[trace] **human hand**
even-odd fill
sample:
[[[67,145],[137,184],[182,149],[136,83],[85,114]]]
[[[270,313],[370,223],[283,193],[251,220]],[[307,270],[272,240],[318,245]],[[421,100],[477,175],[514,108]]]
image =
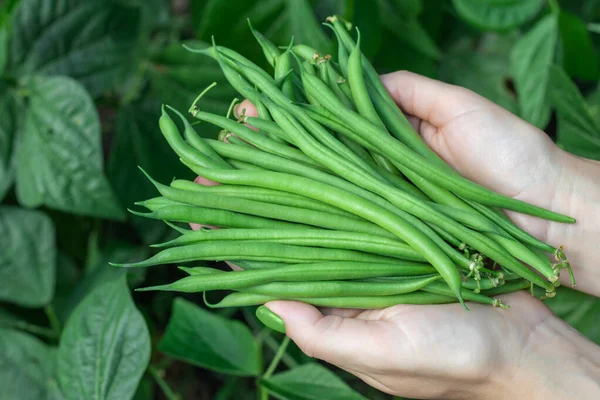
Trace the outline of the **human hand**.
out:
[[[502,194],[577,218],[576,225],[558,223],[508,211],[509,217],[520,227],[543,241],[557,247],[564,244],[578,283],[577,289],[600,296],[600,270],[597,266],[600,256],[600,228],[600,163],[580,158],[565,152],[555,145],[545,133],[492,102],[466,89],[437,81],[408,72],[402,71],[382,76],[382,80],[389,92],[427,144],[432,149],[463,176]],[[568,284],[568,277],[563,273],[562,282]]]
[[[538,301],[524,293],[517,293],[503,298],[512,308],[509,312],[473,304],[469,314],[456,305],[428,306],[401,305],[382,310],[327,310],[323,313],[310,305],[294,302],[273,302],[266,305],[285,320],[288,335],[308,354],[346,369],[375,387],[393,394],[424,398],[459,398],[466,397],[501,398],[512,396],[532,398],[531,392],[550,398],[569,397],[553,378],[566,367],[576,372],[580,380],[576,385],[583,397],[594,389],[591,378],[596,371],[584,367],[581,359],[587,358],[593,366],[599,359],[595,346],[574,332]],[[587,162],[568,155],[554,145],[545,134],[499,107],[469,91],[401,71],[381,78],[429,146],[463,175],[496,191],[579,218],[578,226],[586,221],[572,191],[576,187],[577,173]],[[536,236],[555,245],[568,244],[570,258],[574,260],[573,248],[577,249],[579,231],[572,226],[550,223],[526,216],[511,214],[516,222]],[[251,103],[245,102],[237,108],[248,115],[256,115]],[[593,270],[579,267],[575,274],[593,274]],[[583,249],[574,259],[586,260]]]

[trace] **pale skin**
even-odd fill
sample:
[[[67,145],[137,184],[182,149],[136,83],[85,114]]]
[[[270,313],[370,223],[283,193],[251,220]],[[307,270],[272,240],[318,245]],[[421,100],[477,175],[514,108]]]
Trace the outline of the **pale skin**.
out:
[[[582,336],[559,319],[541,302],[522,291],[502,298],[511,308],[507,310],[469,303],[470,313],[456,305],[426,306],[400,305],[381,310],[358,310],[320,309],[298,302],[278,301],[265,304],[284,320],[288,336],[308,355],[326,361],[352,373],[379,390],[399,396],[428,399],[577,399],[600,398],[600,348]],[[555,246],[564,245],[577,279],[577,289],[600,297],[600,163],[576,157],[558,148],[543,132],[493,103],[470,91],[407,72],[402,71],[382,76],[382,80],[392,96],[428,145],[449,164],[464,176],[497,192],[574,217],[578,222],[573,225],[550,222],[511,212],[508,216],[518,225],[540,239]],[[237,110],[245,109],[246,115],[255,115],[255,108],[245,100]],[[568,275],[564,272],[561,281],[568,286]]]

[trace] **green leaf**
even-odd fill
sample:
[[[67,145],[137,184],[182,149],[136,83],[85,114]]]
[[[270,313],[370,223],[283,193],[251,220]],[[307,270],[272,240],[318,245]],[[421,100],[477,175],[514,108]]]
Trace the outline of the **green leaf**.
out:
[[[193,13],[194,18],[193,22],[199,39],[207,42],[211,41],[211,36],[215,34],[216,44],[238,49],[244,49],[244,55],[253,60],[260,60],[262,52],[249,30],[246,19],[250,18],[254,27],[277,45],[288,45],[291,36],[295,36],[295,43],[305,43],[324,53],[329,52],[332,48],[332,40],[327,37],[315,16],[308,0],[267,0],[259,2],[251,2],[243,0],[208,0],[203,8],[200,4]],[[225,25],[229,29],[222,29]]]
[[[557,296],[546,301],[546,305],[550,307],[554,313],[591,340],[600,346],[600,326],[597,322],[600,314],[600,299],[596,297],[565,287],[561,287],[557,289]]]
[[[136,247],[130,244],[123,244],[119,243],[97,251],[100,253],[95,261],[90,262],[83,277],[69,294],[68,300],[64,302],[61,308],[57,310],[58,317],[63,323],[67,321],[72,313],[76,308],[86,297],[91,292],[104,283],[114,281],[120,279],[125,271],[130,287],[141,284],[139,277],[143,278],[145,271],[142,269],[133,269],[125,270],[109,266],[108,262],[115,262],[124,263],[146,258],[150,255],[147,247]]]
[[[8,60],[8,30],[7,26],[2,24],[0,20],[0,76],[4,73]]]
[[[548,94],[550,67],[554,61],[558,32],[557,16],[549,15],[542,19],[526,34],[517,42],[512,51],[510,65],[518,97],[520,116],[537,127],[544,129],[550,119],[550,102]]]
[[[509,68],[509,58],[510,50],[514,41],[507,35],[487,35],[478,41],[465,37],[453,44],[444,56],[440,65],[440,79],[446,82],[465,87],[485,97],[513,113],[518,113],[516,98],[506,84],[510,77],[508,72]]]
[[[236,92],[227,82],[216,61],[207,56],[186,50],[182,45],[195,49],[207,48],[207,43],[196,41],[187,41],[183,43],[171,45],[154,57],[150,71],[153,91],[162,103],[168,104],[185,114],[197,95],[212,83],[217,82],[217,86],[208,92],[198,103],[199,108],[205,111],[221,114],[225,114],[232,99],[236,96]],[[216,137],[219,129],[202,123],[200,132],[203,137]],[[157,119],[151,122],[157,126]]]
[[[102,148],[100,138],[100,125],[94,104],[83,88],[75,81],[65,77],[36,77],[28,85],[31,95],[18,151],[17,182],[17,195],[19,202],[27,207],[36,207],[43,204],[56,209],[76,214],[118,219],[123,218],[123,212],[115,198],[102,170]]]
[[[435,42],[421,25],[417,17],[418,13],[413,16],[405,14],[394,9],[389,4],[383,3],[388,6],[382,9],[382,18],[385,28],[392,33],[399,42],[404,43],[425,56],[435,59],[440,59],[441,55],[441,51]]]
[[[10,329],[0,328],[0,376],[1,395],[3,399],[38,400],[47,398],[48,385],[52,378],[52,349],[36,338],[28,334]]]
[[[545,2],[544,0],[453,0],[454,6],[459,16],[469,23],[482,30],[506,31],[512,28],[516,27],[533,18],[543,6]]]
[[[435,60],[429,56],[425,56],[422,51],[418,51],[411,45],[397,41],[395,37],[391,33],[386,31],[382,42],[382,46],[379,52],[375,57],[373,63],[379,73],[387,73],[399,70],[406,70],[433,78],[437,78],[437,66]]]
[[[578,17],[565,11],[561,11],[559,15],[559,26],[563,52],[563,60],[562,65],[565,70],[571,77],[592,81],[598,79],[600,72],[600,66],[598,56],[593,46],[589,32],[584,22]]]
[[[4,196],[13,183],[15,175],[16,160],[14,147],[16,142],[16,137],[18,130],[18,116],[19,110],[15,101],[10,92],[6,91],[3,96],[0,96],[0,201]]]
[[[164,336],[158,345],[160,351],[180,360],[221,373],[244,376],[258,376],[262,370],[260,348],[249,329],[239,321],[231,320],[205,310],[181,298],[176,298],[173,307],[173,312]]]
[[[596,159],[600,160],[600,124],[591,112],[583,97],[576,86],[564,71],[563,69],[554,65],[551,69],[551,96],[553,104],[557,111],[558,125],[558,133],[557,143],[564,149],[575,154],[588,158]]]
[[[133,303],[123,275],[122,278],[108,282],[95,288],[76,308],[65,327],[61,340],[58,357],[58,378],[66,399],[127,399],[133,397],[142,375],[148,364],[150,356],[150,338],[144,319]]]
[[[316,363],[308,363],[265,379],[260,379],[260,385],[267,389],[272,395],[279,399],[288,400],[314,400],[318,399],[339,400],[360,400],[365,398],[347,385],[335,374],[328,369]]]
[[[103,0],[22,0],[14,14],[12,28],[12,63],[19,75],[67,75],[78,80],[95,96],[106,92],[122,81],[134,65],[140,18],[140,8],[125,7],[116,3]]]
[[[0,237],[2,241],[2,249],[0,257],[0,299],[28,307],[40,307],[48,304],[53,297],[56,269],[56,256],[54,228],[49,218],[41,212],[3,205],[0,209]]]
[[[382,19],[383,13],[381,9],[381,2],[374,1],[370,2],[358,1],[348,1],[344,14],[344,18],[350,21],[353,25],[353,29],[351,33],[355,36],[355,31],[354,27],[360,29],[361,37],[361,50],[366,57],[371,58],[377,54],[380,48],[382,39]]]

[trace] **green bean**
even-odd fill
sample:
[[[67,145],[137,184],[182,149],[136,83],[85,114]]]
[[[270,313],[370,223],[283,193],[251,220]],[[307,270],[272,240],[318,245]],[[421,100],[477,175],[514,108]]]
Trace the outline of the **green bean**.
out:
[[[194,117],[200,120],[209,122],[235,134],[237,136],[256,147],[267,152],[291,159],[297,161],[306,163],[312,165],[319,165],[316,162],[298,150],[266,137],[243,125],[230,119],[206,112],[199,111],[194,114]]]
[[[264,153],[254,149],[240,148],[235,148],[216,141],[206,139],[207,143],[214,148],[216,152],[227,158],[232,158],[245,160],[253,163],[257,163],[262,167],[272,171],[284,172],[305,177],[357,195],[405,219],[422,231],[430,239],[443,250],[445,254],[453,261],[463,268],[468,269],[472,262],[446,243],[434,230],[415,217],[401,210],[386,200],[381,197],[345,180],[329,174],[292,161],[288,161],[282,158],[272,155]]]
[[[467,289],[472,290],[476,293],[482,290],[486,290],[499,287],[505,284],[505,281],[502,279],[493,278],[489,278],[478,280],[472,279],[474,278],[470,278],[463,282],[462,286]]]
[[[497,206],[559,222],[576,222],[573,218],[496,193],[458,175],[449,174],[435,164],[429,162],[422,156],[414,152],[399,141],[390,136],[386,131],[345,107],[329,89],[326,84],[322,82],[317,78],[303,73],[304,86],[307,92],[319,93],[319,102],[327,109],[352,126],[358,134],[374,146],[382,153],[397,163],[413,170],[418,170],[420,175],[444,188],[471,199],[490,206]],[[252,75],[259,82],[263,83],[257,75]]]
[[[476,212],[472,212],[459,208],[429,201],[428,204],[430,206],[458,222],[459,222],[473,229],[483,232],[490,232],[508,239],[512,239],[512,237],[502,230],[495,224],[486,218]]]
[[[384,124],[379,117],[368,95],[362,68],[362,53],[360,49],[360,31],[357,29],[358,38],[357,39],[356,44],[348,59],[348,70],[347,74],[352,94],[354,104],[355,104],[359,114],[363,116],[374,124],[387,131]]]
[[[452,297],[419,291],[418,292],[388,296],[352,297],[333,297],[317,298],[311,297],[305,298],[283,299],[276,297],[259,294],[240,292],[230,294],[226,296],[219,302],[215,304],[208,303],[205,297],[205,303],[208,307],[213,308],[239,307],[264,304],[271,301],[281,300],[298,301],[320,307],[364,309],[381,309],[403,304],[410,305],[425,305],[455,303],[456,299]]]
[[[365,187],[371,186],[375,192],[384,197],[396,205],[400,205],[413,212],[419,211],[419,217],[434,223],[443,222],[443,228],[451,234],[460,235],[461,239],[469,243],[476,243],[475,247],[485,249],[484,254],[505,266],[519,272],[523,276],[549,291],[555,290],[553,285],[545,281],[522,265],[516,260],[504,254],[502,248],[488,238],[476,232],[472,232],[461,225],[417,201],[405,193],[388,186],[374,180],[368,175],[360,177],[365,173],[354,165],[328,151],[326,156],[312,155],[323,164],[342,176],[358,185]],[[298,135],[302,130],[294,120],[286,117],[280,109],[269,101],[265,103],[280,126],[285,125],[285,129],[289,135],[296,129]],[[249,69],[245,74],[266,93],[276,97],[280,95],[279,90]],[[309,154],[324,150],[312,145],[305,134],[298,136],[298,140],[304,140],[305,146],[300,146],[303,152]],[[457,291],[459,286],[457,272],[455,273],[453,286]],[[300,111],[296,110],[298,117],[307,116]],[[314,78],[307,74],[303,74],[303,78]],[[307,124],[314,123],[312,119],[308,118]],[[288,104],[288,108],[295,110],[293,106]],[[362,124],[369,122],[361,119]],[[328,91],[326,84],[324,89]],[[323,83],[316,79],[319,83]],[[448,269],[445,273],[449,273]]]
[[[158,208],[149,213],[142,213],[131,210],[129,210],[132,214],[143,217],[161,220],[189,223],[193,223],[232,228],[263,229],[286,229],[302,227],[302,225],[282,221],[278,221],[265,218],[242,214],[224,210],[184,205],[171,205]]]
[[[235,265],[239,266],[241,269],[245,270],[268,269],[273,268],[277,268],[291,265],[290,263],[272,262],[256,261],[240,260],[236,260]]]
[[[172,188],[222,196],[236,197],[251,200],[308,209],[318,211],[327,212],[333,214],[356,218],[354,215],[340,209],[299,195],[268,189],[245,186],[226,185],[210,186],[200,185],[194,182],[183,180],[176,180],[170,183]]]
[[[377,172],[372,170],[372,168],[341,143],[319,124],[314,121],[306,114],[302,108],[291,103],[276,86],[252,69],[245,69],[244,74],[248,77],[252,77],[252,81],[270,97],[279,104],[285,107],[297,117],[302,124],[306,126],[315,139],[325,146],[346,159],[352,161],[356,168],[360,168],[366,170],[377,177]],[[304,73],[303,76],[311,76],[310,74]],[[312,77],[314,78],[320,81],[317,77]],[[267,89],[268,93],[264,90]]]
[[[200,152],[211,159],[215,166],[219,166],[222,168],[231,168],[231,166],[214,151],[197,133],[193,127],[185,117],[177,110],[167,105],[166,107],[175,113],[180,119],[184,125],[184,135],[186,139],[194,149]],[[177,143],[178,148],[182,149],[183,145],[178,131],[168,136],[171,138],[172,143]],[[166,121],[172,131],[173,126]],[[190,152],[186,151],[181,154],[187,154]]]
[[[275,79],[279,79],[285,76],[282,83],[281,90],[288,98],[293,99],[295,98],[293,90],[293,85],[292,80],[287,74],[292,68],[290,49],[288,49],[278,56],[276,61],[274,75]]]
[[[499,296],[499,295],[511,293],[522,290],[530,288],[531,283],[525,280],[520,279],[518,280],[514,280],[507,282],[503,285],[498,287],[482,291],[482,293],[488,296]]]
[[[551,253],[555,253],[556,248],[534,237],[518,227],[508,220],[504,218],[491,209],[472,200],[464,199],[469,205],[483,215],[484,215],[515,238],[527,244],[544,251]]]
[[[265,170],[265,168],[263,168],[257,165],[241,161],[230,159],[226,159],[227,162],[231,164],[234,168],[244,170],[257,170],[255,171]]]
[[[298,56],[302,59],[307,61],[311,61],[315,60],[319,57],[319,53],[313,48],[307,45],[303,44],[292,45],[292,52]]]
[[[187,145],[181,136],[176,125],[166,111],[163,105],[161,116],[159,119],[159,126],[162,133],[168,143],[178,156],[200,164],[212,167],[218,167],[219,163],[209,157],[205,154]]]
[[[369,283],[353,281],[333,281],[299,282],[273,282],[250,287],[242,289],[244,292],[261,294],[281,298],[328,297],[380,296],[396,295],[414,292],[422,288],[432,282],[441,278],[439,275],[438,276],[416,277],[395,282],[376,283],[376,282]]]
[[[146,260],[134,263],[122,264],[118,266],[133,267],[145,267],[163,264],[188,262],[197,260],[220,261],[231,261],[240,260],[297,263],[311,263],[327,261],[349,261],[367,263],[391,263],[409,262],[394,258],[349,250],[286,245],[274,243],[251,241],[227,241],[223,242],[207,241],[205,242],[165,249]],[[414,263],[414,265],[427,265]]]
[[[328,262],[291,265],[279,268],[244,271],[233,271],[222,274],[205,274],[188,276],[170,284],[137,289],[138,291],[159,290],[175,291],[191,293],[213,290],[234,290],[271,282],[295,282],[349,279],[361,279],[380,276],[416,276],[434,272],[434,269],[424,264],[403,261],[395,264],[380,264],[374,263],[365,268],[361,262]]]
[[[390,237],[396,237],[384,229],[370,222],[363,219],[332,214],[324,212],[274,204],[266,202],[261,202],[230,197],[205,194],[199,196],[192,191],[188,191],[171,188],[159,183],[146,174],[148,178],[162,195],[170,199],[187,204],[215,209],[220,209],[274,219],[327,228],[358,232]],[[253,172],[257,174],[262,172]]]
[[[470,290],[463,288],[461,291],[464,299],[468,301],[491,305],[497,307],[509,308],[505,305],[498,299],[492,298],[485,295],[481,293],[476,293]],[[441,295],[451,296],[453,293],[450,289],[445,283],[441,282],[434,282],[429,284],[421,289],[424,291]]]
[[[364,72],[369,83],[368,85],[369,93],[378,112],[390,130],[395,136],[409,147],[429,160],[448,172],[452,169],[440,159],[424,142],[408,121],[389,94],[379,78],[379,76],[366,57],[362,55],[361,60]],[[355,45],[353,40],[337,16],[328,18],[328,21],[332,23],[340,44],[348,50],[353,49]]]
[[[250,29],[253,35],[261,47],[267,61],[272,67],[277,67],[275,62],[281,53],[278,48],[261,33],[254,29],[249,18],[247,20]]]
[[[430,262],[434,265],[440,274],[457,292],[457,299],[461,299],[459,291],[461,283],[460,275],[452,262],[444,252],[419,230],[393,213],[349,192],[332,187],[306,178],[285,174],[265,171],[261,172],[214,170],[192,165],[187,165],[200,175],[219,182],[233,183],[264,187],[290,192],[301,193],[305,196],[336,206],[371,221],[399,237],[420,253]]]
[[[231,145],[246,146],[252,146],[251,144],[243,140],[234,134],[227,132],[226,137],[225,135],[221,141],[225,142]]]
[[[300,229],[278,230],[256,229],[227,229],[221,230],[191,231],[177,238],[154,247],[176,246],[208,241],[242,240],[249,241],[261,241],[302,246],[309,246],[335,248],[354,250],[370,253],[383,255],[416,261],[426,261],[421,255],[399,240],[389,239],[385,237],[351,232],[325,230],[321,229]]]
[[[327,81],[334,92],[338,97],[345,105],[351,109],[354,109],[354,105],[350,96],[349,98],[342,89],[340,85],[344,84],[346,83],[345,79],[338,74],[331,65],[332,64],[328,62],[320,65],[320,68],[322,68],[327,78],[326,82]]]

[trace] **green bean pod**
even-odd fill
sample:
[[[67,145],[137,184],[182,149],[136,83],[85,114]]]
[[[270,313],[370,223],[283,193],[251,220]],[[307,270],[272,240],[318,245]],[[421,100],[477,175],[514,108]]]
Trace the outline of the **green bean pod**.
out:
[[[253,35],[261,47],[263,51],[265,57],[267,61],[272,67],[276,67],[276,61],[280,54],[280,50],[269,40],[261,33],[254,29],[249,18],[247,20],[250,29]]]
[[[333,248],[353,250],[416,261],[425,261],[424,257],[401,241],[379,236],[349,232],[319,229],[294,229],[278,230],[256,229],[227,229],[223,230],[213,230],[189,231],[177,238],[153,247],[166,247],[186,245],[207,241],[226,241],[230,240],[241,241],[259,241],[300,246],[309,246]]]
[[[193,223],[223,227],[232,228],[263,229],[286,229],[304,227],[308,227],[301,225],[288,222],[280,221],[217,209],[185,205],[164,205],[153,209],[151,202],[148,207],[153,211],[149,213],[142,213],[131,210],[128,210],[134,215],[153,219],[187,223]]]
[[[485,294],[480,293],[476,293],[470,290],[464,288],[461,290],[464,300],[471,301],[483,304],[491,305],[497,307],[509,308],[505,305],[498,299],[492,298]],[[441,295],[451,296],[453,293],[450,289],[445,283],[441,282],[433,282],[422,288],[423,292],[424,291]]]
[[[120,264],[118,266],[135,267],[145,267],[157,265],[189,262],[198,260],[217,261],[231,261],[240,260],[293,263],[310,263],[328,261],[353,261],[365,263],[392,263],[405,262],[395,258],[350,250],[314,247],[296,246],[265,242],[251,241],[226,241],[222,242],[209,241],[200,243],[170,248],[165,249],[146,260],[134,263]]]
[[[276,204],[308,209],[312,210],[325,212],[333,214],[356,218],[354,215],[329,205],[299,195],[268,189],[245,186],[226,185],[210,186],[200,185],[194,182],[183,180],[176,180],[170,183],[172,188],[221,196],[226,196]]]
[[[519,279],[520,280],[515,280],[507,282],[504,285],[493,288],[487,290],[483,290],[482,293],[488,296],[497,296],[511,293],[530,288],[531,283],[525,280]]]
[[[319,297],[340,297],[363,296],[385,296],[412,293],[441,278],[439,275],[437,276],[416,277],[394,282],[375,282],[339,281],[295,282],[274,282],[248,287],[243,289],[244,292],[260,294],[276,297],[281,299],[290,298]]]
[[[235,290],[271,282],[293,282],[359,279],[381,276],[415,276],[433,273],[435,269],[424,264],[404,261],[394,264],[382,264],[372,263],[367,269],[361,262],[328,262],[291,265],[279,268],[244,271],[234,271],[223,273],[192,275],[181,279],[170,284],[136,289],[138,291],[160,290],[193,293],[214,290]]]
[[[391,233],[371,222],[354,216],[350,217],[306,209],[237,198],[224,196],[218,196],[206,194],[199,195],[193,191],[175,189],[159,183],[146,174],[148,178],[162,195],[172,200],[185,204],[216,209],[220,209],[273,219],[332,229],[336,229],[354,232],[366,233],[383,236],[394,237]],[[255,174],[261,173],[255,170]]]
[[[453,303],[457,302],[456,298],[427,292],[417,291],[417,292],[388,296],[370,296],[348,297],[311,297],[286,299],[254,293],[239,292],[230,294],[223,298],[220,302],[213,304],[208,303],[205,297],[205,303],[208,307],[214,308],[241,307],[255,305],[260,305],[272,301],[283,300],[294,301],[298,301],[320,307],[363,309],[379,309],[391,307],[398,305],[424,305]]]

